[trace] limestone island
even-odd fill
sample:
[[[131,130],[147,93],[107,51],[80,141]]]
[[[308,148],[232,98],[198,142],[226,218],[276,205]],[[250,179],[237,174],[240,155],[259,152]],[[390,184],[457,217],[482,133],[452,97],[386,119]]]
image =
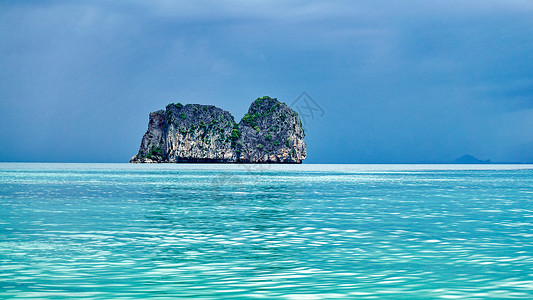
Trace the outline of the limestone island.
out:
[[[171,103],[165,109],[150,113],[149,118],[148,129],[142,139],[139,151],[130,161],[130,163],[301,163],[306,156],[305,132],[297,112],[275,98],[265,96],[255,100],[240,122],[236,123],[233,116],[227,111],[211,105]]]

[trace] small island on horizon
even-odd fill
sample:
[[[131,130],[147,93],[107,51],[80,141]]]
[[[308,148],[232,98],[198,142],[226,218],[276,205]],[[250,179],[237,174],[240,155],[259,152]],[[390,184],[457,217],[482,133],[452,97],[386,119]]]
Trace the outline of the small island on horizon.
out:
[[[453,164],[490,164],[492,163],[490,159],[485,160],[481,160],[471,155],[467,154],[458,158],[453,161]]]
[[[139,151],[130,161],[130,163],[301,163],[306,156],[305,132],[297,112],[275,98],[265,96],[254,100],[249,109],[240,122],[236,123],[233,116],[227,111],[211,105],[171,103],[165,109],[150,113],[148,128],[142,139]]]

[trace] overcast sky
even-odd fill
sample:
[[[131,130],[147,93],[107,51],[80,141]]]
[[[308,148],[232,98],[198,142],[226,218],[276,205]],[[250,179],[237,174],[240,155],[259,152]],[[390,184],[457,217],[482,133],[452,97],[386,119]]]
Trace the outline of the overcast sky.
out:
[[[256,97],[268,95],[291,104],[304,90],[324,113],[306,118],[307,163],[394,163],[447,162],[465,154],[494,161],[533,162],[533,0],[473,1],[236,1],[115,1],[0,1],[0,161],[107,162],[127,162],[138,150],[142,135],[146,131],[149,112],[164,108],[170,102],[213,104],[229,111],[239,120]]]

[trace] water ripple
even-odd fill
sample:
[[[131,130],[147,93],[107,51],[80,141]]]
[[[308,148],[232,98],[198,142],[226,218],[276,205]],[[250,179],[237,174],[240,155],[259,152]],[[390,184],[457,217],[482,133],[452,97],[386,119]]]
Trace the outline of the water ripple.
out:
[[[532,216],[533,170],[508,168],[483,170],[431,169],[424,167],[380,169],[374,166],[367,170],[341,166],[338,171],[329,167],[305,166],[251,170],[234,166],[204,166],[200,167],[108,165],[65,166],[33,165],[0,167],[0,298],[59,298],[64,297],[95,298],[169,298],[230,299],[239,298],[322,299],[439,298],[444,299],[533,298],[533,275]]]

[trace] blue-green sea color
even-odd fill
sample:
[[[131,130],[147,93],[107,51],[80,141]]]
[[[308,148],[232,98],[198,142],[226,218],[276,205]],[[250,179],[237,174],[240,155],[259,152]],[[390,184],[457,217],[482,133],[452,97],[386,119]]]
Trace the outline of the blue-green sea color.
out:
[[[142,298],[243,299],[439,299],[533,298],[533,165],[234,165],[188,164],[43,164],[2,163],[0,167],[0,298],[38,298],[129,299]]]

